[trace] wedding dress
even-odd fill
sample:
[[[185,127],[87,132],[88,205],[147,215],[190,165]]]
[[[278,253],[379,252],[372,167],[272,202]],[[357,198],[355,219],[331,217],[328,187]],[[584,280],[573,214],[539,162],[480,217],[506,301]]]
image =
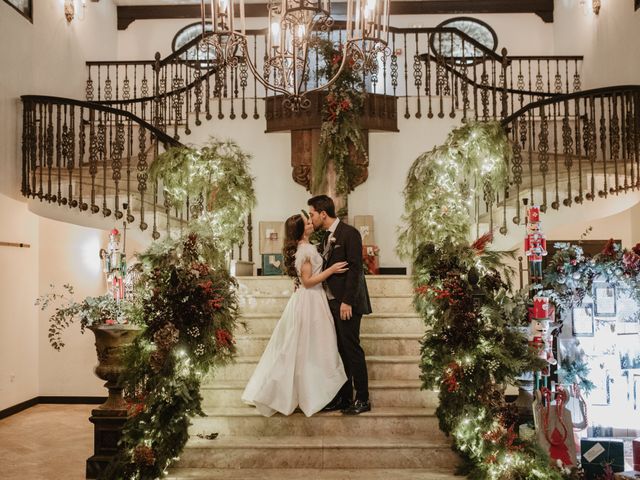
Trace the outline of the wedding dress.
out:
[[[320,283],[310,288],[305,288],[302,284],[291,296],[260,360],[242,395],[243,402],[254,405],[263,416],[270,416],[277,412],[288,415],[298,406],[307,417],[319,411],[333,399],[347,379],[337,347],[335,325],[322,284]],[[322,258],[314,246],[308,243],[300,243],[295,256],[295,266],[299,276],[303,264],[307,261],[311,262],[312,276],[320,273],[322,269]]]

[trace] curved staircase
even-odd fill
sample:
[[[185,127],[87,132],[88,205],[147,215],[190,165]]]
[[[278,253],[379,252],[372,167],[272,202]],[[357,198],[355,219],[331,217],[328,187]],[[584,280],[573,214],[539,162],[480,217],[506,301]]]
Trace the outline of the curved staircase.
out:
[[[320,413],[308,418],[298,411],[288,417],[277,414],[270,418],[261,417],[253,407],[241,404],[241,394],[292,291],[292,281],[286,277],[240,277],[241,310],[248,329],[237,337],[238,357],[235,363],[215,372],[205,381],[201,390],[206,417],[194,419],[189,442],[180,459],[169,473],[172,479],[202,478],[213,479],[392,479],[452,479],[458,459],[450,447],[450,441],[440,432],[434,412],[438,403],[437,392],[420,390],[419,367],[420,340],[424,326],[411,304],[412,290],[410,278],[405,276],[368,276],[367,280],[375,313],[362,318],[361,338],[368,362],[372,411],[354,417],[344,416],[338,412]],[[219,434],[214,440],[199,438],[213,433]]]

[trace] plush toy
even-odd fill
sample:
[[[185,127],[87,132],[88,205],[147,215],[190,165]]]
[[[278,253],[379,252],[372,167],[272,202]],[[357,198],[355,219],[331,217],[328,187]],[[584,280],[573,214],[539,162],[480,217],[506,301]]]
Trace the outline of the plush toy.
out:
[[[541,230],[540,213],[540,208],[537,206],[532,206],[527,211],[527,234],[524,245],[524,250],[529,262],[529,266],[530,278],[535,281],[540,281],[542,278],[542,257],[547,255],[546,240]]]

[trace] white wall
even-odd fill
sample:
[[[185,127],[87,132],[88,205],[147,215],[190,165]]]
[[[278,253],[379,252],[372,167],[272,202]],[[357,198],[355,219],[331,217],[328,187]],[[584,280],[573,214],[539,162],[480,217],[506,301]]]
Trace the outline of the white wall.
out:
[[[574,54],[577,47],[584,51],[583,89],[601,87],[613,85],[640,84],[640,61],[636,52],[637,48],[640,43],[640,10],[634,11],[634,0],[603,0],[599,15],[595,15],[591,7],[591,0],[585,1],[583,5],[577,0],[556,0],[555,5],[553,30],[555,38],[555,55]]]
[[[4,2],[0,3],[0,118],[0,241],[32,243],[32,249],[0,248],[0,376],[0,410],[41,394],[62,395],[88,394],[71,388],[63,389],[49,388],[51,384],[66,382],[57,378],[67,376],[69,385],[81,385],[73,379],[77,373],[42,345],[42,335],[46,336],[46,327],[39,319],[34,301],[41,292],[40,285],[62,278],[54,275],[49,279],[49,271],[64,271],[65,262],[73,264],[73,256],[61,257],[50,243],[43,251],[39,250],[40,238],[48,242],[48,228],[41,229],[38,217],[29,212],[19,195],[21,151],[21,116],[20,95],[35,94],[82,98],[85,78],[85,60],[99,58],[114,58],[116,50],[116,10],[111,0],[104,0],[98,3],[88,2],[84,20],[67,23],[63,16],[63,0],[35,0],[34,5],[34,24],[30,23]],[[90,378],[93,362],[77,356],[73,362],[76,369],[85,368]],[[43,355],[39,362],[46,367],[43,392],[38,386],[39,349]],[[65,245],[66,233],[57,238],[57,244]],[[40,262],[45,266],[44,273],[40,276]],[[82,339],[91,346],[88,337]]]
[[[106,232],[59,222],[40,217],[39,228],[39,295],[51,292],[51,283],[55,286],[55,291],[62,293],[62,284],[71,284],[75,290],[74,299],[79,300],[87,296],[98,296],[107,291],[99,257],[99,250],[107,244],[108,236]],[[103,382],[93,375],[92,367],[97,363],[93,335],[89,330],[82,336],[78,323],[72,325],[63,333],[63,340],[66,345],[61,351],[56,351],[50,346],[47,335],[48,319],[52,310],[39,312],[40,333],[39,337],[39,389],[40,395],[48,396],[53,395],[104,395],[105,391],[101,386]]]
[[[38,294],[39,265],[38,260],[39,245],[38,230],[38,217],[28,212],[25,204],[0,194],[0,242],[21,243],[30,244],[30,248],[21,248],[0,246],[0,410],[38,396],[38,317],[36,309],[33,304]]]

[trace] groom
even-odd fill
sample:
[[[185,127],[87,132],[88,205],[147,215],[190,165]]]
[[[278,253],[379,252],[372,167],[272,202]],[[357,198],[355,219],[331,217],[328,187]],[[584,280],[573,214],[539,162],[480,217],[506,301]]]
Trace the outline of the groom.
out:
[[[363,269],[362,252],[362,239],[357,229],[340,221],[336,216],[333,199],[325,195],[319,195],[308,200],[310,217],[315,229],[325,231],[324,240],[321,249],[325,269],[337,262],[348,261],[348,272],[331,275],[323,285],[326,291],[336,328],[339,353],[342,359],[347,377],[347,381],[332,402],[325,407],[324,411],[340,410],[347,415],[355,415],[372,410],[369,400],[367,369],[364,352],[360,344],[360,326],[362,315],[372,312]],[[355,387],[355,402],[353,393]]]

